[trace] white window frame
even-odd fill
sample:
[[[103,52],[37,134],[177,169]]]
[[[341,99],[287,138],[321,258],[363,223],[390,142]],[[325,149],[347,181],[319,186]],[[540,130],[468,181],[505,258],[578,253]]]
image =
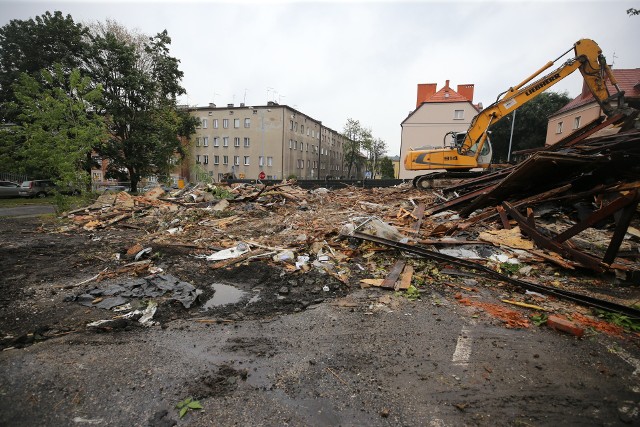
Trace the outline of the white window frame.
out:
[[[251,120],[250,118],[245,118],[244,121],[244,127],[246,128],[250,128],[250,124]]]
[[[203,155],[203,164],[207,165],[208,164],[209,156],[207,155]]]
[[[229,138],[230,137],[226,136],[224,137],[223,138],[223,147],[228,147],[229,145]]]
[[[223,127],[224,129],[228,129],[229,127],[229,119],[223,119]]]
[[[224,165],[228,165],[229,163],[229,156],[227,155],[223,155],[223,163]]]
[[[556,134],[561,134],[563,130],[563,121],[561,121],[557,123],[556,132]]]
[[[267,159],[267,165],[268,167],[272,167],[273,165],[273,157],[268,156]]]
[[[263,156],[259,156],[259,166],[262,167],[264,166],[264,158]]]
[[[219,141],[220,143],[219,139],[221,138],[217,137],[214,137],[213,142],[213,146],[215,147],[219,147]]]
[[[201,139],[200,137],[196,137],[196,146],[199,147],[200,147],[201,143]]]
[[[463,120],[464,118],[464,110],[454,110],[454,120]]]
[[[218,155],[214,155],[214,165],[218,165],[220,160],[220,156]]]
[[[234,165],[239,166],[240,164],[240,156],[234,156]]]
[[[196,164],[200,164],[200,157],[201,157],[200,155],[196,155]]]
[[[574,119],[574,124],[573,129],[578,129],[580,128],[581,120],[581,116],[576,116]]]
[[[244,137],[244,147],[250,147],[250,138],[248,137]]]
[[[240,120],[239,118],[235,118],[234,121],[234,128],[236,129],[240,128]]]
[[[208,127],[208,119],[204,118],[202,120],[202,127],[203,129],[207,129]]]
[[[250,156],[244,156],[244,164],[245,166],[249,166],[250,164]]]
[[[204,138],[203,136],[203,145],[204,147],[208,147],[209,145],[209,139],[206,135]]]
[[[218,119],[213,119],[213,128],[216,129],[218,128]]]
[[[234,137],[234,147],[240,147],[240,137]]]

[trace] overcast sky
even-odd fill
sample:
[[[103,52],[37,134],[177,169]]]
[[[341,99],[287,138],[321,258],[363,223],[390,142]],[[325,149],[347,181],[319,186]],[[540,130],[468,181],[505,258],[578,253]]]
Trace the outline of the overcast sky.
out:
[[[81,23],[112,19],[133,30],[153,35],[166,29],[172,39],[171,54],[179,59],[184,76],[182,83],[188,93],[180,102],[200,107],[214,101],[219,107],[228,104],[265,105],[268,100],[291,106],[339,132],[349,118],[355,119],[387,143],[389,155],[399,155],[402,122],[415,107],[417,84],[437,82],[439,90],[448,78],[454,90],[458,84],[475,84],[475,103],[491,104],[499,93],[518,83],[549,61],[557,58],[582,37],[597,41],[613,68],[640,68],[640,16],[627,16],[626,9],[640,9],[640,0],[624,1],[441,1],[394,2],[390,1],[198,1],[112,1],[106,2],[11,1],[0,0],[0,26],[14,19],[29,19],[48,11],[59,10]],[[582,79],[578,71],[552,88],[575,97],[581,90]]]

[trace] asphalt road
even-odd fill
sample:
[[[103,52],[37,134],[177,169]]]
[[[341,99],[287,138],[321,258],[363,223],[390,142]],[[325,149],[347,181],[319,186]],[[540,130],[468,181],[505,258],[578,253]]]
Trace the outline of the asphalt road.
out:
[[[38,215],[54,213],[55,211],[54,206],[47,204],[42,205],[32,205],[20,206],[9,208],[0,208],[0,217],[21,217],[38,216]]]

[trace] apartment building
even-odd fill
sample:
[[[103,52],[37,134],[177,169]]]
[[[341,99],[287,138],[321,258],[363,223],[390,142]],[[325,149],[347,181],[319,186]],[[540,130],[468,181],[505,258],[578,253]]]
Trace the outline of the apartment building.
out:
[[[343,147],[346,139],[339,133],[323,125],[321,121],[316,120],[291,107],[272,102],[264,106],[228,105],[224,107],[218,107],[214,104],[190,109],[192,115],[200,119],[200,123],[191,139],[188,161],[190,166],[189,181],[197,181],[202,179],[202,174],[209,176],[216,182],[230,175],[243,179],[258,179],[262,176],[266,179],[282,179],[294,176],[300,179],[321,179],[344,175]]]
[[[411,179],[418,175],[423,174],[423,171],[407,171],[404,167],[404,158],[409,150],[416,149],[430,149],[441,148],[445,145],[444,137],[449,131],[466,132],[473,118],[482,108],[481,104],[473,105],[474,84],[457,85],[457,90],[451,89],[449,80],[446,80],[444,87],[437,91],[437,83],[418,84],[416,107],[401,124],[401,139],[399,173],[399,179]]]

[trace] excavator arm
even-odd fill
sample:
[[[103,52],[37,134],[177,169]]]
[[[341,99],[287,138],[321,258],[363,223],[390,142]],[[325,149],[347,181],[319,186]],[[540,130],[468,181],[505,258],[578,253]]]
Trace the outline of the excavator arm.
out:
[[[579,69],[588,87],[606,115],[611,116],[616,109],[622,106],[623,96],[599,46],[594,41],[587,39],[581,39],[572,46],[576,56],[568,60],[558,68],[532,82],[530,82],[551,67],[559,58],[548,63],[518,85],[499,95],[497,101],[479,113],[472,121],[464,139],[458,146],[458,153],[477,159],[488,137],[489,127],[497,122],[505,116],[536,97],[544,91]],[[607,78],[617,90],[617,94],[610,95],[606,85]]]

